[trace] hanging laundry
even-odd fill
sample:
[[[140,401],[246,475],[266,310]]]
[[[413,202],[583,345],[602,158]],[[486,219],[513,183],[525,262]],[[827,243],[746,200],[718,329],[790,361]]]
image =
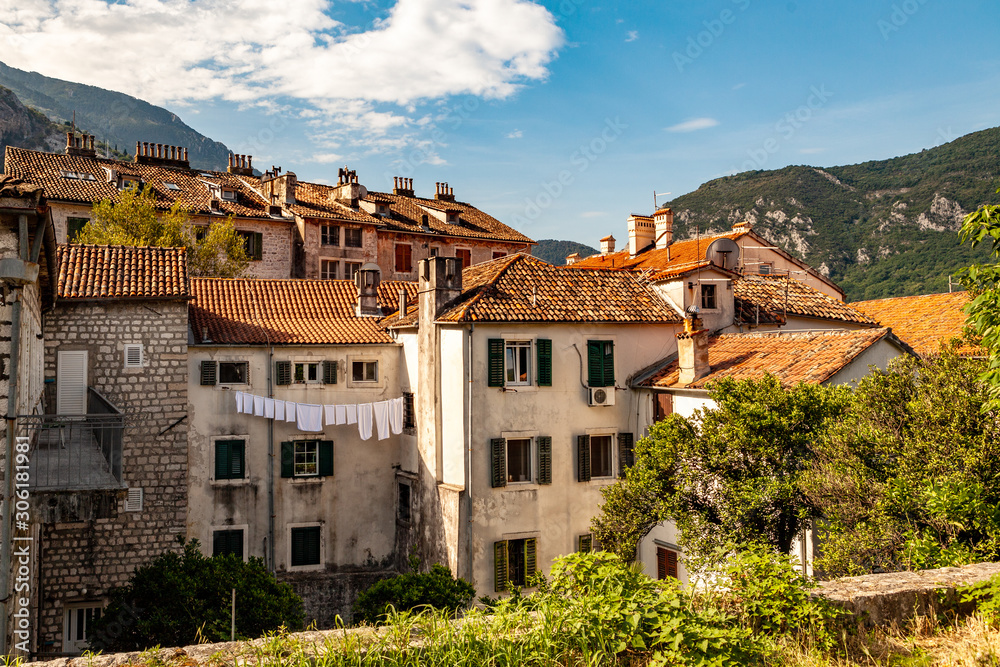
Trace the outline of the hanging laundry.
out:
[[[296,403],[289,401],[285,401],[286,422],[296,422]]]
[[[358,405],[349,404],[345,405],[346,413],[346,423],[350,425],[351,424],[356,424],[358,420]]]
[[[275,399],[274,404],[274,419],[280,421],[285,421],[285,407],[286,403],[282,400]]]
[[[264,397],[264,417],[273,419],[275,410],[275,403],[274,399]]]
[[[243,404],[243,414],[253,414],[253,394],[244,393],[242,394]]]
[[[236,391],[235,394],[236,405],[237,413],[243,413],[243,391]]]
[[[398,435],[402,433],[403,427],[403,409],[404,411],[403,397],[389,400],[390,407],[389,416],[389,421],[392,433]]]
[[[253,396],[253,412],[254,416],[264,416],[264,397],[258,396]]]
[[[342,425],[347,423],[347,405],[335,405],[335,425]]]
[[[307,432],[323,432],[323,406],[316,404],[306,404],[298,403],[296,406],[296,426],[300,431]]]
[[[390,408],[389,401],[380,401],[372,404],[374,412],[374,419],[378,437],[380,441],[388,438],[390,434],[389,417]]]
[[[372,434],[373,407],[371,403],[357,404],[357,420],[360,436],[362,440],[367,440],[371,438]]]
[[[325,425],[335,425],[336,423],[335,413],[336,405],[324,405],[325,419]]]

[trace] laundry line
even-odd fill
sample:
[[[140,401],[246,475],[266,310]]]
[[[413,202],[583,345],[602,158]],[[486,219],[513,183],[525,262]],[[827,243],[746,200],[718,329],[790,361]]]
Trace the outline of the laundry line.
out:
[[[387,439],[390,434],[399,435],[403,429],[404,401],[402,397],[369,403],[353,404],[310,404],[270,398],[240,391],[234,391],[237,413],[272,419],[276,421],[294,422],[299,430],[305,432],[324,432],[324,426],[356,425],[362,440],[369,440],[375,431],[379,440]]]

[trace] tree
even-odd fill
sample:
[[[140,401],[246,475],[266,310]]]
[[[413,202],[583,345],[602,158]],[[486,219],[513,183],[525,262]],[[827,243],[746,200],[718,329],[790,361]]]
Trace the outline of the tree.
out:
[[[232,554],[207,557],[200,552],[197,539],[186,543],[182,553],[167,552],[135,570],[127,585],[110,590],[110,601],[101,618],[94,622],[90,645],[93,650],[114,651],[142,650],[154,646],[183,646],[195,643],[201,638],[211,642],[228,641],[230,637],[231,591],[236,588],[236,632],[240,638],[254,638],[283,626],[292,629],[302,628],[303,620],[302,602],[289,585],[278,581],[266,569],[261,558],[251,558],[246,562]]]
[[[655,525],[672,518],[680,530],[682,543],[690,557],[709,556],[721,545],[759,543],[785,554],[814,510],[800,489],[800,479],[811,463],[813,444],[830,422],[843,414],[850,390],[802,383],[786,390],[773,375],[757,380],[724,379],[712,384],[708,393],[718,407],[696,411],[690,420],[676,414],[652,426],[649,436],[635,445],[635,462],[621,482],[604,490],[603,514],[594,520],[594,532],[604,547],[630,560],[634,558],[637,544]]]
[[[991,246],[991,257],[998,259],[997,263],[972,265],[959,273],[963,284],[971,293],[972,299],[966,310],[968,314],[967,324],[989,354],[989,364],[980,377],[989,386],[989,400],[983,407],[994,410],[1000,409],[1000,205],[985,204],[965,217],[960,233],[963,242],[970,242],[973,248],[987,241]]]
[[[406,611],[422,606],[453,612],[466,608],[475,596],[475,587],[466,580],[453,577],[449,568],[439,564],[434,564],[429,572],[418,573],[415,561],[412,572],[381,580],[359,595],[353,606],[354,623],[376,623],[384,621],[390,606],[397,611]]]
[[[886,371],[875,371],[859,383],[848,411],[818,444],[814,466],[802,483],[810,501],[824,517],[824,544],[816,565],[826,575],[833,576],[957,565],[1000,557],[1000,424],[996,410],[983,410],[988,401],[987,387],[980,379],[986,364],[983,360],[961,357],[952,345],[933,358],[898,357]]]
[[[193,276],[237,277],[244,272],[249,263],[243,240],[234,228],[232,216],[211,223],[201,237],[193,233],[190,221],[190,212],[177,202],[162,215],[157,206],[156,193],[147,185],[142,191],[128,187],[122,192],[118,201],[106,200],[95,202],[93,206],[93,219],[87,223],[72,242],[86,244],[166,247],[187,247],[187,270]]]

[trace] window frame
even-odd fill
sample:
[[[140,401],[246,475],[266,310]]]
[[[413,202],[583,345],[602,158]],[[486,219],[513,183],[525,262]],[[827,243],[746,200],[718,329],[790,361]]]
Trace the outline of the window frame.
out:
[[[343,274],[345,279],[354,281],[360,271],[362,264],[361,262],[349,262],[345,261]]]
[[[340,247],[341,225],[320,225],[320,244],[323,246],[336,247]]]
[[[611,479],[615,479],[615,434],[601,433],[590,435],[591,480]],[[607,439],[607,453],[606,451],[607,474],[597,474],[595,462],[597,458],[595,455],[595,443],[600,438],[602,442]]]
[[[588,367],[588,387],[616,387],[615,360],[615,339],[610,337],[605,339],[587,339],[587,345],[588,357],[587,361]],[[596,350],[595,345],[600,345],[602,349]]]
[[[295,523],[287,524],[287,536],[288,544],[287,553],[288,571],[298,571],[319,570],[324,569],[325,549],[324,523],[320,522],[306,522],[304,523]],[[298,531],[306,531],[304,530],[316,531],[318,536],[318,562],[312,563],[294,564],[295,548],[295,536]]]
[[[223,386],[242,386],[249,385],[249,362],[238,360],[219,360],[217,363],[217,379],[216,384]],[[243,381],[231,382],[223,381],[222,369],[224,364],[243,367]]]
[[[505,386],[531,386],[533,382],[532,354],[533,340],[510,340],[504,339],[504,380]],[[512,370],[516,379],[510,379]],[[523,372],[524,380],[520,379]],[[517,351],[522,352],[519,356]],[[511,355],[512,350],[516,352]]]
[[[144,345],[141,343],[127,343],[123,345],[123,368],[128,369],[139,369],[145,367],[145,354]],[[134,352],[137,350],[138,356],[138,361],[134,363],[130,360],[130,352]]]
[[[212,557],[220,555],[216,550],[216,536],[220,533],[240,533],[240,553],[228,552],[223,553],[233,553],[246,562],[248,559],[247,549],[248,545],[248,524],[237,525],[212,526],[211,531]]]
[[[351,383],[363,385],[377,385],[380,380],[379,375],[378,360],[364,359],[351,359]],[[356,372],[358,365],[363,366],[366,370],[361,374],[366,377],[362,379],[357,379]],[[370,379],[367,378],[367,369],[370,365],[374,365],[374,377]]]
[[[243,239],[244,245],[244,250],[248,259],[252,261],[261,261],[263,256],[263,233],[250,230],[236,230],[236,233]]]
[[[461,269],[467,268],[472,265],[472,253],[471,248],[455,248],[455,257],[462,261]],[[468,260],[466,263],[466,259]]]
[[[213,464],[211,482],[219,482],[227,484],[248,482],[250,478],[247,463],[247,447],[248,435],[222,435],[212,437]],[[224,476],[219,476],[219,465],[218,461],[219,453],[219,445],[223,443],[229,443],[230,448],[236,442],[241,443],[240,459],[241,467],[241,474],[237,476],[232,472],[232,454],[230,450],[228,463],[226,467],[227,471]]]
[[[655,548],[656,576],[656,580],[664,580],[668,577],[679,579],[680,570],[679,563],[681,554],[679,550],[658,543],[654,543]],[[673,569],[673,574],[670,573],[671,569]]]
[[[292,380],[292,385],[322,384],[322,371],[321,373],[322,360],[292,360],[292,366],[291,370]],[[308,379],[310,367],[315,367],[315,379]],[[298,373],[299,367],[302,367],[302,380],[298,379],[299,375]]]
[[[319,276],[321,280],[337,280],[340,272],[340,261],[336,259],[324,258],[320,258]]]
[[[699,292],[701,308],[703,310],[713,311],[718,310],[718,293],[716,284],[712,283],[702,283],[700,286]]]
[[[292,456],[293,478],[319,478],[319,440],[294,440]],[[306,466],[312,466],[312,472],[300,471],[299,465]],[[300,465],[300,455],[303,459]],[[300,447],[303,449],[300,453]],[[311,458],[311,462],[307,459]]]
[[[524,485],[536,483],[536,452],[535,437],[528,437],[523,436],[517,437],[505,438],[505,453],[506,465],[507,485]],[[512,478],[511,452],[512,450],[511,443],[520,443],[518,447],[523,447],[523,456],[522,460],[527,469],[527,478],[516,480]]]
[[[412,244],[408,243],[400,243],[398,242],[394,244],[394,269],[396,273],[412,273],[413,269],[413,251]]]
[[[352,227],[346,226],[343,228],[344,242],[343,248],[363,248],[364,242],[363,228],[359,227]]]
[[[537,534],[522,534],[516,536],[504,537],[493,543],[494,555],[494,578],[495,592],[503,592],[508,591],[513,587],[527,588],[530,577],[538,573],[539,538]],[[513,560],[512,555],[520,557],[520,568],[524,570],[516,580],[511,577],[511,564]],[[498,558],[502,554],[502,563]]]
[[[90,218],[86,218],[75,216],[69,216],[66,220],[66,243],[74,243],[76,237],[91,220]]]
[[[63,603],[63,615],[62,644],[63,653],[81,654],[88,649],[90,634],[87,630],[88,626],[102,616],[106,607],[103,601],[97,600],[79,602]],[[72,617],[79,616],[79,611],[83,611],[83,626],[82,633],[79,633],[79,620]],[[82,639],[77,639],[69,634],[76,629],[75,634],[82,634]]]
[[[407,480],[397,478],[396,517],[398,522],[408,525],[412,522],[413,510],[413,503],[412,484]]]

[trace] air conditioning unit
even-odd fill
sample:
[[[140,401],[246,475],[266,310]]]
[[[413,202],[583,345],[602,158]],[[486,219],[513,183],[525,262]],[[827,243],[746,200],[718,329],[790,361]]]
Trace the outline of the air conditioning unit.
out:
[[[591,387],[589,390],[589,406],[611,406],[615,404],[615,387]]]

